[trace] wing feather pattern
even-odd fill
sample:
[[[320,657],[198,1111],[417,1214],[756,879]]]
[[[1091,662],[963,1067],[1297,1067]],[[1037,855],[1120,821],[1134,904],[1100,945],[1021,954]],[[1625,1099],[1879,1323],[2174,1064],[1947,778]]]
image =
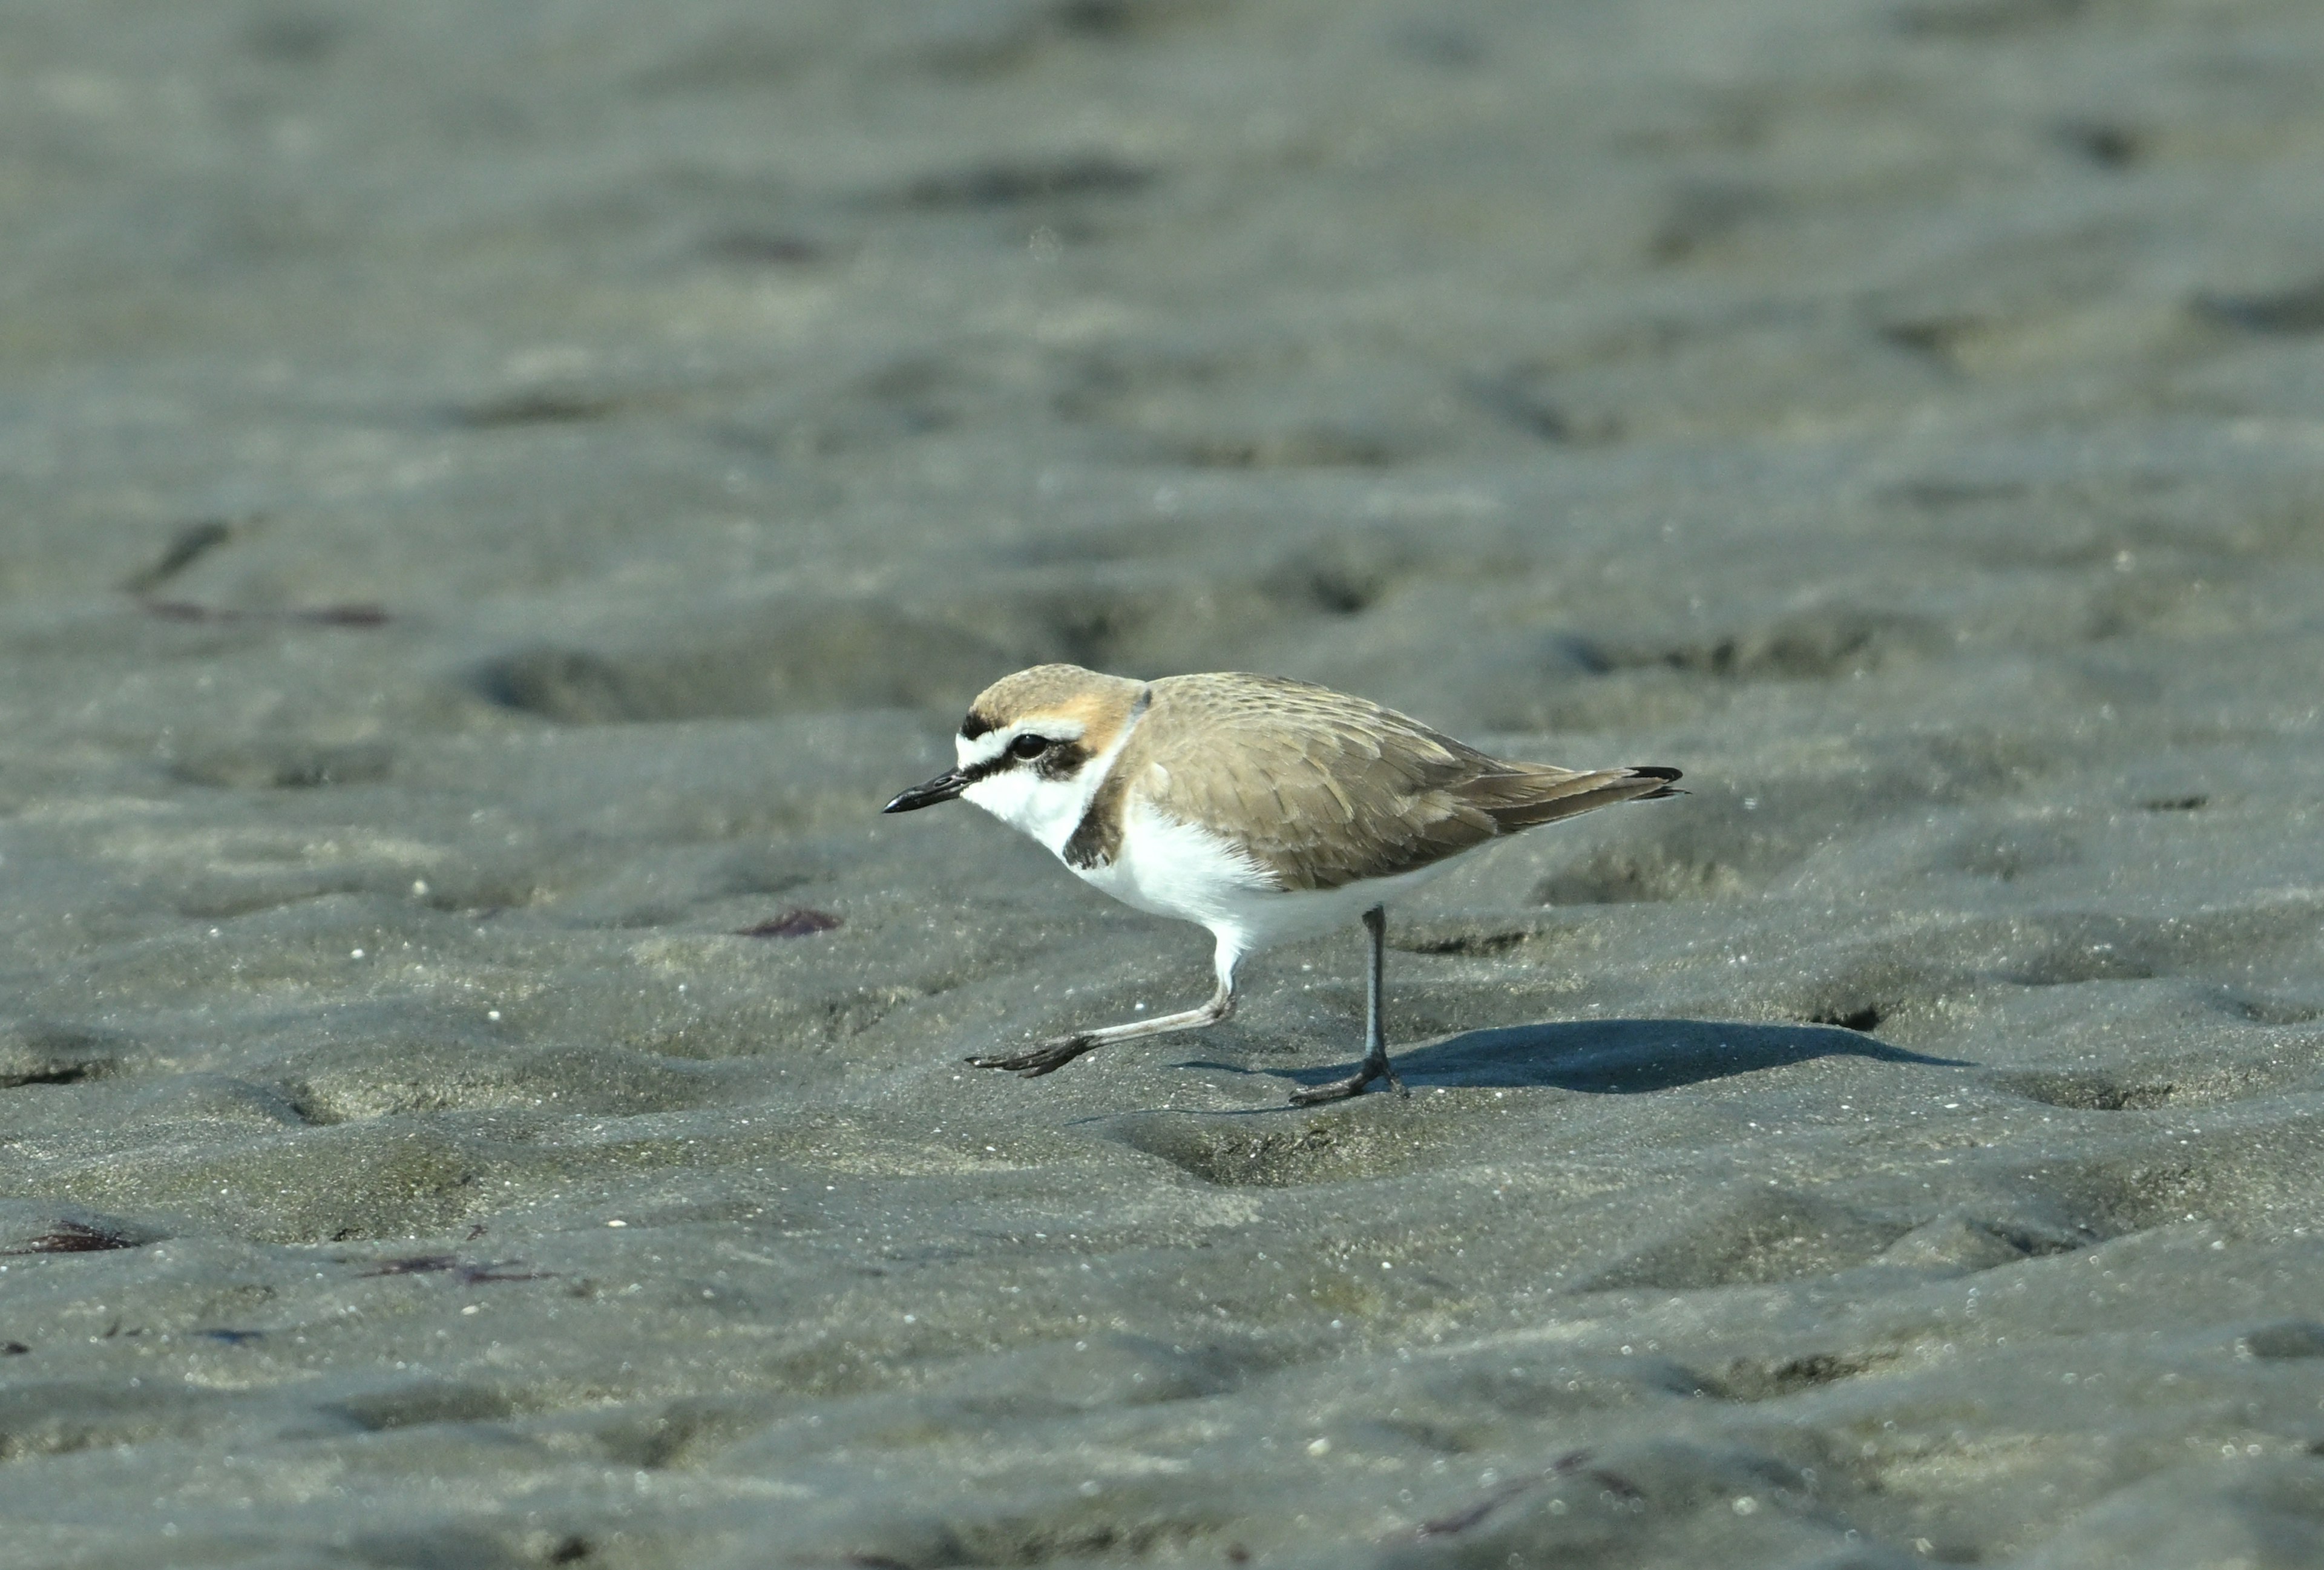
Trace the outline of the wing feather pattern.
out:
[[[1250,854],[1286,890],[1328,890],[1366,878],[1415,871],[1499,836],[1622,800],[1669,793],[1676,771],[1620,769],[1578,772],[1548,765],[1502,762],[1379,705],[1309,684],[1261,675],[1219,674],[1156,680],[1151,710],[1130,737],[1116,774],[1162,814],[1199,826],[1234,824]]]

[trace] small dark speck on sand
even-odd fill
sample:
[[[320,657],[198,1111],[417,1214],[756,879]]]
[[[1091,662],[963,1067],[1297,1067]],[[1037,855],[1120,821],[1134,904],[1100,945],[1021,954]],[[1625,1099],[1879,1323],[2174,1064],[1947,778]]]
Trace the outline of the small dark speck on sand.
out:
[[[464,1283],[471,1284],[549,1279],[555,1273],[524,1270],[521,1261],[498,1261],[479,1264],[460,1261],[456,1256],[446,1254],[423,1254],[385,1261],[358,1274],[366,1278],[436,1273],[456,1273]]]
[[[2318,278],[2280,291],[2249,295],[2200,294],[2194,303],[2199,314],[2252,333],[2305,337],[2324,332],[2324,278]]]
[[[227,519],[204,519],[180,526],[157,560],[124,581],[122,587],[132,594],[147,594],[232,539],[237,524]]]
[[[289,619],[323,625],[351,627],[375,627],[386,624],[392,617],[384,607],[374,604],[355,602],[295,609],[287,613]]]
[[[825,247],[813,239],[793,235],[749,231],[735,231],[717,236],[706,243],[703,249],[715,260],[737,263],[787,266],[805,266],[825,259]]]
[[[147,614],[161,620],[197,623],[250,622],[277,622],[352,628],[374,628],[387,624],[392,618],[392,614],[380,605],[358,602],[290,608],[279,611],[250,611],[208,605],[189,601],[146,598],[138,602]]]
[[[132,1249],[142,1246],[137,1241],[82,1223],[67,1221],[59,1223],[44,1233],[23,1240],[13,1246],[0,1251],[0,1254],[17,1255],[95,1251]]]
[[[459,1271],[460,1279],[466,1284],[521,1281],[555,1279],[557,1272],[507,1269],[522,1261],[494,1261],[480,1266],[463,1266]]]
[[[1585,1475],[1591,1480],[1598,1482],[1613,1494],[1625,1500],[1643,1498],[1643,1491],[1636,1483],[1616,1473],[1600,1468],[1590,1470]]]
[[[1589,1464],[1592,1452],[1579,1448],[1559,1455],[1545,1473],[1526,1475],[1502,1482],[1457,1511],[1420,1523],[1414,1535],[1421,1539],[1456,1535],[1474,1527],[1503,1504],[1549,1479],[1574,1473]],[[1601,1469],[1587,1473],[1625,1498],[1637,1497],[1638,1491],[1626,1480]]]
[[[148,614],[161,619],[185,622],[203,622],[233,618],[234,614],[222,612],[190,602],[166,600],[146,599],[140,603]]]
[[[1504,1503],[1536,1486],[1544,1480],[1542,1476],[1529,1475],[1504,1482],[1457,1511],[1423,1522],[1416,1528],[1415,1535],[1423,1539],[1457,1535],[1476,1525]]]
[[[0,1343],[0,1355],[9,1356],[28,1354],[32,1350],[29,1345],[19,1341],[8,1340]]]
[[[383,1261],[373,1268],[360,1272],[364,1278],[429,1273],[452,1270],[460,1267],[456,1256],[437,1254],[411,1256]]]
[[[241,1330],[224,1328],[215,1328],[198,1332],[203,1337],[230,1345],[241,1345],[261,1339],[265,1333],[258,1330]]]
[[[836,929],[844,924],[841,918],[826,912],[801,908],[738,931],[739,936],[766,938],[784,938],[804,937]]]

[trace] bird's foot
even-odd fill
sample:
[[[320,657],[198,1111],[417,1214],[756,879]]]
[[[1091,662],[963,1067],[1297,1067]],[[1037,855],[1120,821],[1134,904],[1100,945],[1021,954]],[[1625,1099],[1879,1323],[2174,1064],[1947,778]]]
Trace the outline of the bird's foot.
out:
[[[1024,1077],[1037,1077],[1051,1073],[1098,1044],[1087,1035],[1074,1035],[1050,1039],[1018,1054],[973,1056],[964,1059],[969,1066],[1013,1072]]]
[[[1355,1075],[1346,1079],[1295,1091],[1289,1099],[1292,1105],[1314,1105],[1352,1097],[1361,1094],[1374,1080],[1383,1080],[1400,1095],[1409,1098],[1410,1093],[1386,1061],[1366,1058]]]

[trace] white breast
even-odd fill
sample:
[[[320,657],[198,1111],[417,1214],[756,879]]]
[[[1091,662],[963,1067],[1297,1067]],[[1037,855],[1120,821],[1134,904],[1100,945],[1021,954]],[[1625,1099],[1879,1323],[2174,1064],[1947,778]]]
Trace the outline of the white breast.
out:
[[[1148,806],[1134,790],[1130,798],[1120,853],[1110,865],[1074,871],[1086,882],[1134,908],[1204,925],[1237,953],[1248,953],[1351,924],[1366,910],[1387,901],[1449,869],[1449,861],[1411,873],[1324,891],[1283,891],[1262,866],[1215,831],[1168,817]]]
[[[1127,801],[1119,852],[1110,864],[1074,871],[1085,881],[1136,909],[1208,925],[1233,916],[1247,897],[1272,892],[1272,882],[1259,864],[1213,831],[1158,814],[1132,791]]]

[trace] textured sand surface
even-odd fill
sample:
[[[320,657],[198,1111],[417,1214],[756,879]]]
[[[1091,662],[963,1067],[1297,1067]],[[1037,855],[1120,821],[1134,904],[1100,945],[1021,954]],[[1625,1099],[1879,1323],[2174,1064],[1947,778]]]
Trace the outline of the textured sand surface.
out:
[[[2273,1567],[2324,1564],[2324,17],[2312,0],[963,0],[948,5],[18,0],[0,16],[0,1567],[1282,1565]],[[1416,1094],[1292,1112],[1287,1090],[1347,1071],[1362,1009],[1357,933],[1259,958],[1232,1023],[1023,1081],[963,1069],[963,1054],[1199,999],[1207,937],[1111,905],[968,808],[881,819],[886,796],[937,771],[965,700],[999,672],[1056,657],[1132,674],[1238,667],[1329,681],[1521,757],[1683,767],[1692,796],[1611,810],[1489,850],[1391,917],[1392,1039]]]

